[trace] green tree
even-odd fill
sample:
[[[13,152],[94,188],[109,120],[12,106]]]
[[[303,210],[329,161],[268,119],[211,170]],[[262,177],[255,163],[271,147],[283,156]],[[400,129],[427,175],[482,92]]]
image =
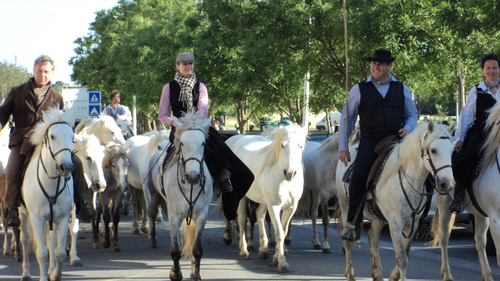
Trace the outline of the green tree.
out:
[[[9,63],[6,61],[2,61],[4,62],[0,62],[0,92],[1,94],[0,99],[3,100],[9,92],[12,87],[17,86],[24,83],[28,81],[28,80],[32,75],[26,68],[17,66],[14,64]]]

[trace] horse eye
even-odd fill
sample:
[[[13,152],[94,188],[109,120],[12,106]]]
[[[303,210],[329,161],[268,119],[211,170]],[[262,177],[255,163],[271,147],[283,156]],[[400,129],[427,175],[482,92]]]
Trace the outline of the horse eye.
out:
[[[436,149],[431,149],[431,153],[434,154],[438,153],[437,152]]]
[[[86,157],[86,160],[91,161],[92,161],[92,158],[90,157]]]
[[[52,135],[49,137],[53,140],[56,138],[54,137],[56,136]]]

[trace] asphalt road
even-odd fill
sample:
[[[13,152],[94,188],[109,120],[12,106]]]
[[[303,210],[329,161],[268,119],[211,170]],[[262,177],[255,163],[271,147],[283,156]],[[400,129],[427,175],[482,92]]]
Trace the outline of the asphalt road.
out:
[[[256,252],[250,252],[250,260],[239,260],[238,255],[238,240],[233,240],[233,244],[227,246],[222,242],[223,220],[213,215],[206,228],[203,240],[204,252],[201,268],[201,277],[206,280],[346,280],[343,273],[345,261],[340,238],[335,231],[334,224],[330,225],[329,239],[333,254],[322,254],[320,250],[311,249],[311,224],[309,219],[295,219],[292,228],[293,233],[292,244],[288,248],[290,254],[287,258],[291,272],[282,274],[277,272],[277,267],[268,260],[259,259]],[[110,249],[91,249],[91,224],[83,224],[77,246],[83,267],[70,267],[68,258],[63,267],[63,280],[97,280],[101,281],[122,280],[169,280],[169,271],[172,263],[169,252],[168,222],[157,223],[158,241],[158,249],[150,249],[146,234],[138,235],[131,235],[131,213],[127,216],[123,216],[120,225],[120,244],[122,252],[114,252]],[[469,226],[455,227],[450,244],[450,265],[455,280],[481,280],[480,268],[472,239],[472,233]],[[415,241],[411,251],[407,275],[410,280],[440,280],[440,249],[425,246],[423,242]],[[354,263],[357,280],[371,280],[371,264],[365,229],[359,245],[353,249]],[[386,280],[395,263],[394,253],[386,226],[379,246]],[[19,280],[22,272],[21,265],[12,257],[0,257],[0,280]],[[35,256],[31,255],[32,268],[31,272],[35,280],[38,279],[38,266]],[[494,258],[490,258],[495,281],[500,278],[500,271]],[[185,280],[189,280],[190,261],[182,261],[182,267]]]

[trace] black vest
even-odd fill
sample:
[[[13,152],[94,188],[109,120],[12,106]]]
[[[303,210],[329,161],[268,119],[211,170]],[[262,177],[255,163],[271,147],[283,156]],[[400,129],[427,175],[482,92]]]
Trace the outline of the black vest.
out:
[[[485,123],[488,116],[486,112],[486,110],[492,107],[496,104],[496,101],[490,94],[486,93],[479,93],[483,90],[482,89],[477,87],[479,85],[476,85],[476,92],[477,96],[476,105],[476,114],[474,122],[474,124],[483,125],[482,127],[484,127],[484,123]]]
[[[358,110],[360,118],[360,131],[362,137],[366,137],[381,138],[390,135],[397,135],[399,129],[403,128],[405,119],[404,113],[405,105],[405,100],[403,83],[396,81],[391,81],[388,91],[384,99],[375,87],[375,85],[371,82],[364,81],[359,83],[360,95],[360,105],[358,106]]]
[[[170,102],[172,110],[173,116],[177,117],[178,118],[182,117],[182,114],[187,112],[187,108],[186,104],[182,101],[179,100],[180,92],[181,88],[179,84],[174,80],[169,83],[170,91]],[[193,103],[193,108],[196,110],[199,99],[199,88],[200,82],[197,81],[194,86],[192,92]]]

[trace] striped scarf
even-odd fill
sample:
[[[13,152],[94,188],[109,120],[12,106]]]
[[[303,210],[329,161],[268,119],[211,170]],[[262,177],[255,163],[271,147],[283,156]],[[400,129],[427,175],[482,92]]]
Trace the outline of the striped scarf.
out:
[[[190,77],[185,77],[178,72],[177,72],[174,79],[180,86],[181,88],[179,97],[179,101],[183,101],[187,108],[187,112],[189,112],[193,106],[192,90],[196,82],[196,76],[194,72]]]

